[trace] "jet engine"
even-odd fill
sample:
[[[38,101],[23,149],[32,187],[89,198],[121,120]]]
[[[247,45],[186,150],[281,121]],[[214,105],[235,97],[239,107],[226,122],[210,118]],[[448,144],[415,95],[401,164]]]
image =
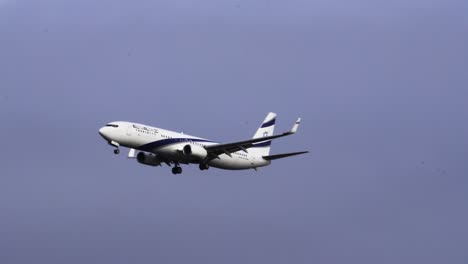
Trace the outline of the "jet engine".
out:
[[[207,157],[208,154],[205,148],[201,146],[197,145],[190,144],[183,146],[183,154],[187,157],[193,160],[202,160]]]
[[[142,164],[153,166],[158,166],[161,164],[161,160],[154,154],[153,153],[139,152],[137,156],[137,161]]]

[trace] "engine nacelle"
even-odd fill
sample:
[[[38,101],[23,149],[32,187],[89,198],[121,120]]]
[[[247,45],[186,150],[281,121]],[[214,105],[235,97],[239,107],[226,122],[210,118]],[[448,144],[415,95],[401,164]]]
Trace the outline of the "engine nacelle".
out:
[[[206,158],[208,154],[205,148],[201,146],[197,145],[190,144],[183,146],[183,153],[184,155],[192,160],[202,160]]]
[[[139,152],[137,156],[137,161],[142,164],[153,166],[158,166],[161,164],[161,160],[154,154],[153,153]]]

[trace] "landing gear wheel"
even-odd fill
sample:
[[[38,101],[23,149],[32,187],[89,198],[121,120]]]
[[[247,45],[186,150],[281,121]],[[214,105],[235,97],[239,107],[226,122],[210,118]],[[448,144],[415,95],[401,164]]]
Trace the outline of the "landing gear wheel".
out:
[[[115,149],[114,152],[114,154],[119,154],[120,152],[120,150],[119,149]]]
[[[202,170],[208,170],[209,166],[210,165],[202,163],[199,165],[199,169]]]
[[[177,167],[172,168],[172,173],[175,174],[181,174],[182,172],[182,168],[177,166]]]

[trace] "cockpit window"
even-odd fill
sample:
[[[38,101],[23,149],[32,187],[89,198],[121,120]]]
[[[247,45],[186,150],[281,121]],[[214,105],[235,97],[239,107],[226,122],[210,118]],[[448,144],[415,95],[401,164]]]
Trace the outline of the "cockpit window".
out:
[[[113,127],[117,128],[119,126],[115,124],[108,124],[105,126]]]

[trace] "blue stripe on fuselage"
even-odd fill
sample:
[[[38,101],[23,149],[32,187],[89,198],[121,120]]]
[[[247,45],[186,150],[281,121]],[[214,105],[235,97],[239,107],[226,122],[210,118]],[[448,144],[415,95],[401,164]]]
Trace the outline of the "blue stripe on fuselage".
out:
[[[195,142],[214,142],[209,140],[190,138],[173,138],[169,139],[165,139],[156,141],[149,143],[143,145],[138,148],[139,149],[143,151],[150,151],[159,148],[174,144],[181,143],[190,143],[190,141]]]

